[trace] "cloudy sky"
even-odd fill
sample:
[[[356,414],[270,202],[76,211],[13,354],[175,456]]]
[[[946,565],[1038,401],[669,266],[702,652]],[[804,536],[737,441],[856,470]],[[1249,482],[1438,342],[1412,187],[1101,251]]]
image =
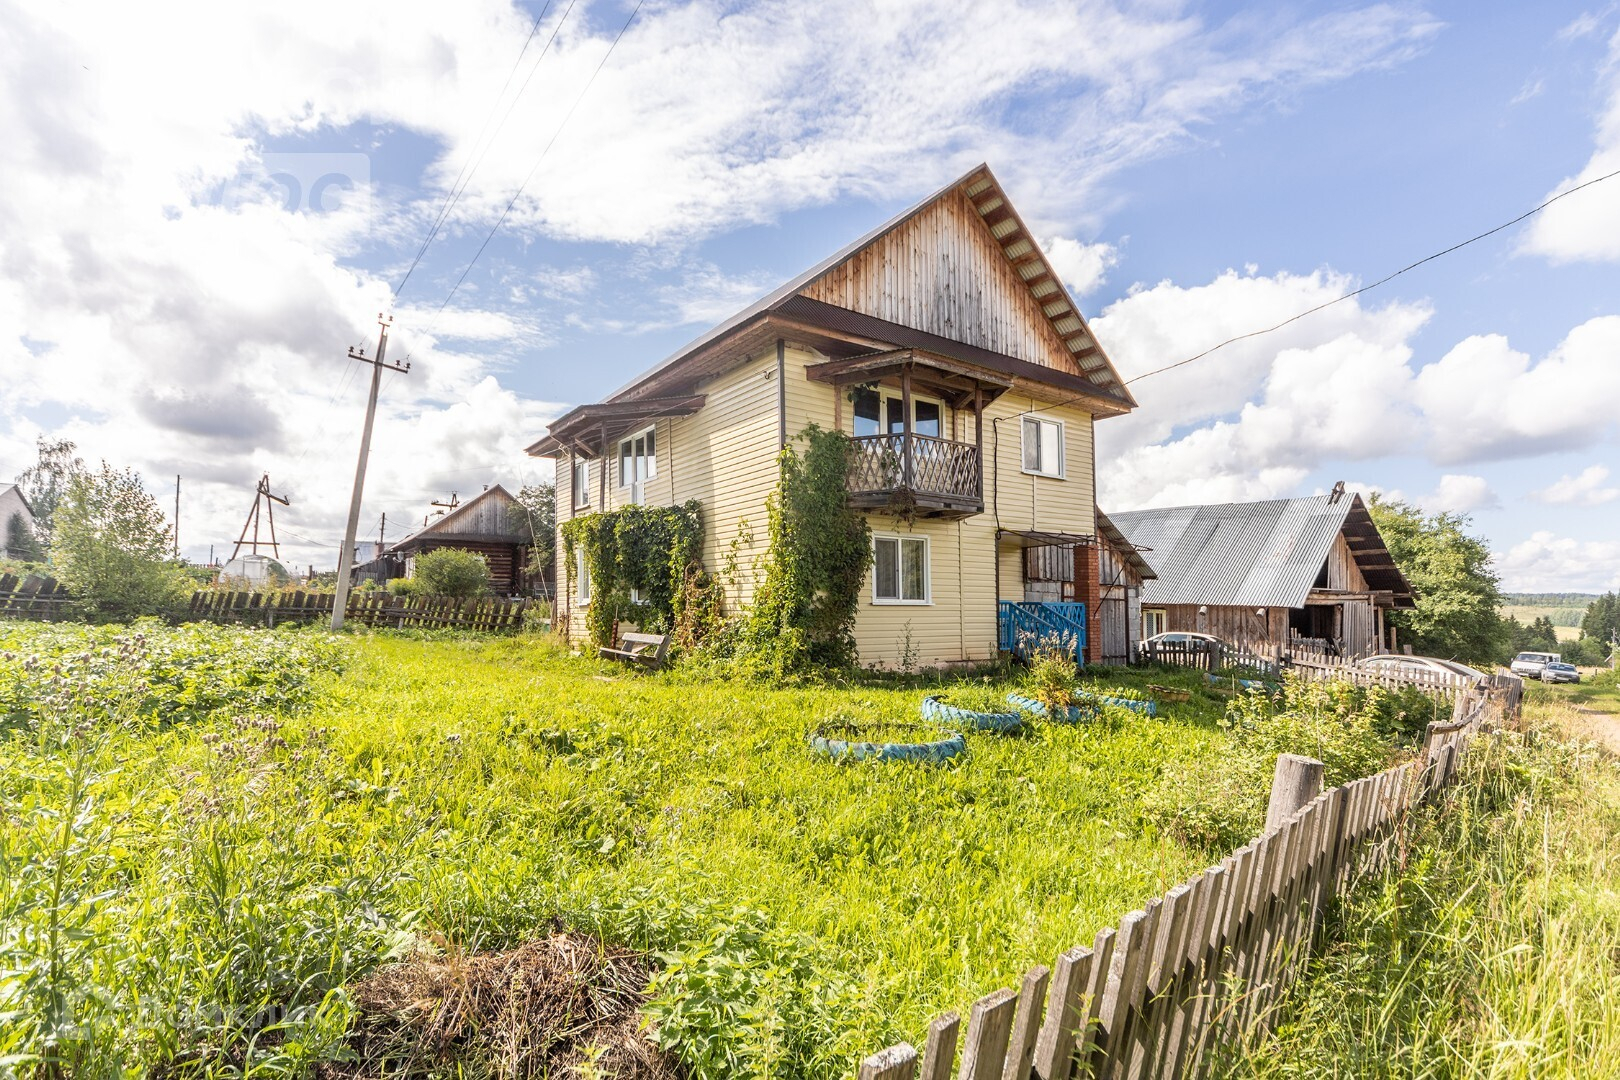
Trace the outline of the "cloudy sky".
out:
[[[136,466],[166,505],[183,475],[182,549],[196,560],[234,540],[260,473],[294,501],[277,515],[290,563],[334,565],[352,477],[368,369],[345,358],[350,346],[374,347],[378,311],[395,314],[389,356],[412,371],[386,377],[361,528],[373,537],[385,512],[391,539],[420,523],[430,500],[550,475],[520,451],[567,405],[599,398],[729,313],[977,163],[990,163],[1072,287],[1099,338],[1127,379],[1287,318],[1517,216],[1561,190],[1620,169],[1620,8],[1569,3],[1304,4],[847,2],[766,5],[648,0],[609,55],[632,7],[618,0],[354,4],[6,4],[0,22],[0,478],[29,465],[36,435],[73,438],[86,458]],[[1108,509],[1311,494],[1340,479],[1474,517],[1512,590],[1620,588],[1620,177],[1330,310],[1132,385],[1143,409],[1100,426],[1099,486]],[[469,261],[504,211],[506,219],[468,274]]]

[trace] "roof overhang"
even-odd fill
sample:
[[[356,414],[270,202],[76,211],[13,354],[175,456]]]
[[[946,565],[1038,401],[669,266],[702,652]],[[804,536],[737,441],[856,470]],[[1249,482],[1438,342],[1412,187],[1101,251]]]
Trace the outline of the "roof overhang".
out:
[[[580,405],[549,425],[547,436],[525,449],[528,454],[539,457],[554,456],[569,450],[594,458],[602,456],[616,438],[657,418],[690,415],[700,410],[706,400],[704,395],[684,395],[675,397],[644,398]]]
[[[924,350],[914,349],[894,349],[808,365],[805,370],[808,379],[838,386],[868,383],[908,373],[913,384],[936,392],[955,408],[961,409],[972,405],[976,398],[981,405],[989,403],[1012,387],[1012,380],[1006,376]]]
[[[1098,532],[1127,562],[1138,575],[1144,579],[1157,579],[1157,574],[1142,554],[1142,549],[1132,544],[1111,520],[1099,508],[1095,513]]]
[[[1415,592],[1395,562],[1361,497],[1357,494],[1353,496],[1341,533],[1372,593],[1389,595],[1389,606],[1399,609],[1415,608]]]
[[[1011,538],[1017,540],[1020,548],[1032,548],[1060,546],[1089,545],[1095,543],[1097,538],[1093,535],[1056,532],[1036,530],[998,530],[998,538]]]

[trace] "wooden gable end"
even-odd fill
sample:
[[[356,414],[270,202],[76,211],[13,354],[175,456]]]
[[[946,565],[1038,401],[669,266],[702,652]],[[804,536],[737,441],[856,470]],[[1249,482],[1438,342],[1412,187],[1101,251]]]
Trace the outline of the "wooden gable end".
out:
[[[799,295],[1086,378],[1113,392],[1121,389],[1114,373],[1067,294],[988,173],[952,187],[800,288]]]
[[[513,542],[524,542],[529,536],[519,515],[513,512],[517,501],[503,488],[498,485],[482,493],[454,511],[430,522],[418,535],[423,539],[449,540],[459,537],[486,539],[507,539]]]

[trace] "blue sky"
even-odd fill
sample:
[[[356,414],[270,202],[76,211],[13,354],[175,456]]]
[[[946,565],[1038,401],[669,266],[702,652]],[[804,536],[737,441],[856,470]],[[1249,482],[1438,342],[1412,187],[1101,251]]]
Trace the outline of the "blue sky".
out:
[[[393,357],[411,356],[413,374],[387,380],[362,532],[387,512],[394,537],[447,493],[542,476],[546,468],[520,452],[562,408],[606,394],[727,314],[982,160],[997,171],[1127,378],[1280,319],[1516,216],[1569,183],[1620,167],[1620,11],[1578,4],[1007,4],[775,5],[647,3],[584,97],[579,96],[630,9],[609,0],[551,7],[522,65],[512,65],[540,8],[483,1],[455,9],[391,4],[386,21],[374,11],[291,5],[246,14],[197,6],[184,39],[111,6],[98,15],[42,7],[3,14],[0,176],[14,196],[0,211],[0,306],[15,314],[0,359],[12,392],[0,424],[0,476],[25,466],[36,433],[72,436],[86,454],[140,467],[154,490],[186,474],[181,543],[194,559],[233,538],[261,471],[295,495],[285,519],[292,562],[330,565],[340,531],[364,390],[345,349],[375,337],[375,321],[460,169],[478,162],[464,196],[397,302]],[[1285,330],[1134,385],[1141,413],[1100,426],[1099,484],[1105,508],[1310,494],[1340,479],[1474,516],[1510,589],[1620,588],[1620,477],[1614,416],[1620,403],[1620,178],[1563,200],[1542,219],[1496,235]],[[322,206],[283,207],[270,172],[338,173],[352,186]],[[443,314],[434,313],[524,176],[534,179]]]

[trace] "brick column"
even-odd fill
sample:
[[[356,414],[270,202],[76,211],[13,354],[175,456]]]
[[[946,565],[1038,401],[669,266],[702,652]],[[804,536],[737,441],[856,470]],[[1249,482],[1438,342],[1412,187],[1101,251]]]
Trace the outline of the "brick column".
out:
[[[1101,663],[1102,646],[1099,617],[1101,593],[1099,547],[1094,543],[1075,545],[1075,598],[1086,605],[1087,641],[1084,654],[1087,664]]]

